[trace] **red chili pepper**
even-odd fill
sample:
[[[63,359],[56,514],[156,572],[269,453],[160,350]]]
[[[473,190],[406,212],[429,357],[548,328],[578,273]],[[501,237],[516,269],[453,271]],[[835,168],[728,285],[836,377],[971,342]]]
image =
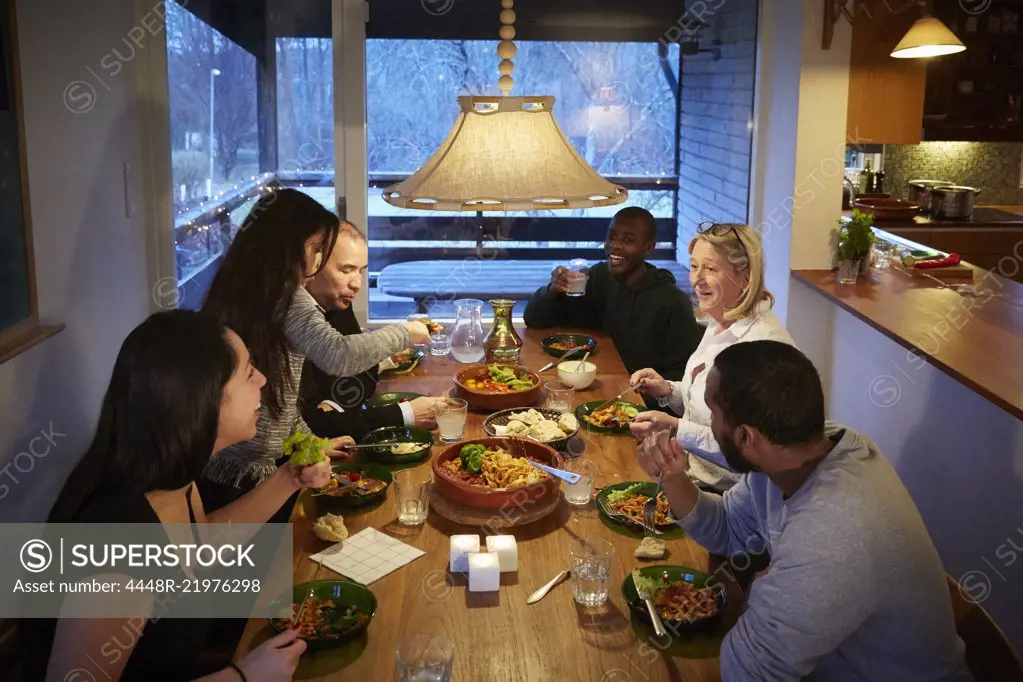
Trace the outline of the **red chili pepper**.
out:
[[[342,474],[349,482],[356,482],[361,479],[361,475],[357,472],[345,472]]]
[[[959,265],[961,260],[958,253],[950,253],[949,255],[941,259],[918,262],[913,265],[914,268],[919,269],[929,269]]]

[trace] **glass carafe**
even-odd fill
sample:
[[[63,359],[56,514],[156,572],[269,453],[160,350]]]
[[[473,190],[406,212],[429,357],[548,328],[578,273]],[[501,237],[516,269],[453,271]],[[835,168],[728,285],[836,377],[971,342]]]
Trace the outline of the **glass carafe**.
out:
[[[512,312],[515,301],[508,299],[498,299],[489,301],[494,310],[494,323],[484,343],[486,363],[497,362],[519,364],[520,353],[523,342],[516,332],[512,322]]]
[[[484,361],[484,332],[482,327],[481,316],[483,301],[476,299],[461,299],[454,301],[456,313],[455,326],[450,338],[451,343],[450,354],[456,360],[463,363],[478,363]]]

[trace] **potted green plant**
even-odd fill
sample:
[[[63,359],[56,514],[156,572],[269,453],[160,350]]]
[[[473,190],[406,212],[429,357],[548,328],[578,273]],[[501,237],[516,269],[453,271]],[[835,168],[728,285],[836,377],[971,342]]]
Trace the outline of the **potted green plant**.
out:
[[[839,280],[843,283],[850,283],[855,281],[858,275],[869,266],[869,257],[875,238],[872,229],[874,218],[873,214],[854,210],[851,220],[840,219],[838,232],[837,255],[839,269]]]

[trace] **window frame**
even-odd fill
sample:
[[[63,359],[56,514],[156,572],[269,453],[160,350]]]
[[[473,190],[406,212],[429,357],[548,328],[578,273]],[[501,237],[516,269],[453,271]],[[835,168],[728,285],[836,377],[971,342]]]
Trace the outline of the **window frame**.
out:
[[[20,183],[22,199],[22,224],[24,230],[29,312],[26,318],[0,331],[0,365],[12,359],[63,330],[64,324],[44,325],[40,324],[36,278],[25,130],[24,103],[21,85],[21,67],[17,26],[16,3],[12,0],[5,0],[9,19],[12,79],[10,85],[13,97],[11,104],[16,121],[20,171]]]

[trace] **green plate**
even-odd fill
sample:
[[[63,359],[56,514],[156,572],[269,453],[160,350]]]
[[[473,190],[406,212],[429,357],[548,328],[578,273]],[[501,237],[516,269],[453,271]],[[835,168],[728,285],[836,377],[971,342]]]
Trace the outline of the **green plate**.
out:
[[[544,351],[549,355],[559,358],[563,356],[567,351],[555,350],[550,347],[552,343],[563,342],[570,343],[571,346],[590,345],[590,352],[595,351],[597,344],[596,340],[587,335],[581,334],[556,334],[544,338],[541,342]],[[582,355],[585,351],[578,351],[576,355],[581,359]]]
[[[643,577],[662,578],[672,583],[680,581],[688,582],[697,587],[705,587],[712,576],[688,567],[669,565],[654,565],[638,569]],[[724,583],[715,580],[712,584],[718,606],[716,615],[693,621],[671,620],[661,620],[670,635],[685,632],[697,632],[712,628],[725,610],[726,600]],[[621,590],[623,597],[635,615],[649,623],[649,615],[645,605],[638,595],[630,572],[622,583]]]
[[[429,458],[434,440],[431,432],[417,427],[411,427],[389,426],[376,429],[366,434],[359,444],[369,444],[381,442],[413,442],[423,444],[421,448],[412,453],[398,455],[391,452],[389,447],[373,448],[366,448],[366,454],[375,461],[391,464],[406,464],[412,462],[417,462]]]
[[[424,351],[418,348],[414,348],[410,350],[408,361],[391,369],[387,370],[384,374],[391,375],[396,375],[407,374],[415,369],[426,355]]]
[[[327,510],[336,509],[347,509],[365,506],[379,502],[386,498],[388,488],[393,482],[393,474],[385,467],[378,464],[354,462],[349,461],[336,464],[331,467],[334,473],[349,472],[357,472],[366,477],[386,482],[387,486],[380,491],[367,495],[348,494],[341,496],[336,496],[324,493],[312,492],[313,496],[322,507]]]
[[[423,396],[423,394],[407,392],[392,392],[386,393],[376,394],[363,404],[367,407],[378,407],[395,404],[402,401],[409,401]]]
[[[595,426],[588,423],[583,419],[584,416],[589,415],[591,411],[603,404],[607,399],[584,403],[576,407],[575,414],[579,421],[580,427],[595,433],[610,434],[628,434],[630,431],[628,424],[612,428]],[[618,403],[631,406],[639,412],[646,411],[648,407],[627,401],[619,400]]]
[[[282,594],[271,603],[268,619],[271,626],[278,632],[283,632],[287,627],[275,614],[287,613],[289,606],[303,603],[311,588],[316,599],[321,600],[331,599],[336,607],[330,610],[329,619],[334,631],[333,636],[327,637],[305,638],[308,648],[315,649],[337,646],[356,637],[366,630],[376,611],[377,601],[374,595],[366,586],[356,582],[345,580],[318,580],[294,585],[291,594]],[[345,610],[349,607],[353,607],[366,616],[357,620],[345,619]]]

